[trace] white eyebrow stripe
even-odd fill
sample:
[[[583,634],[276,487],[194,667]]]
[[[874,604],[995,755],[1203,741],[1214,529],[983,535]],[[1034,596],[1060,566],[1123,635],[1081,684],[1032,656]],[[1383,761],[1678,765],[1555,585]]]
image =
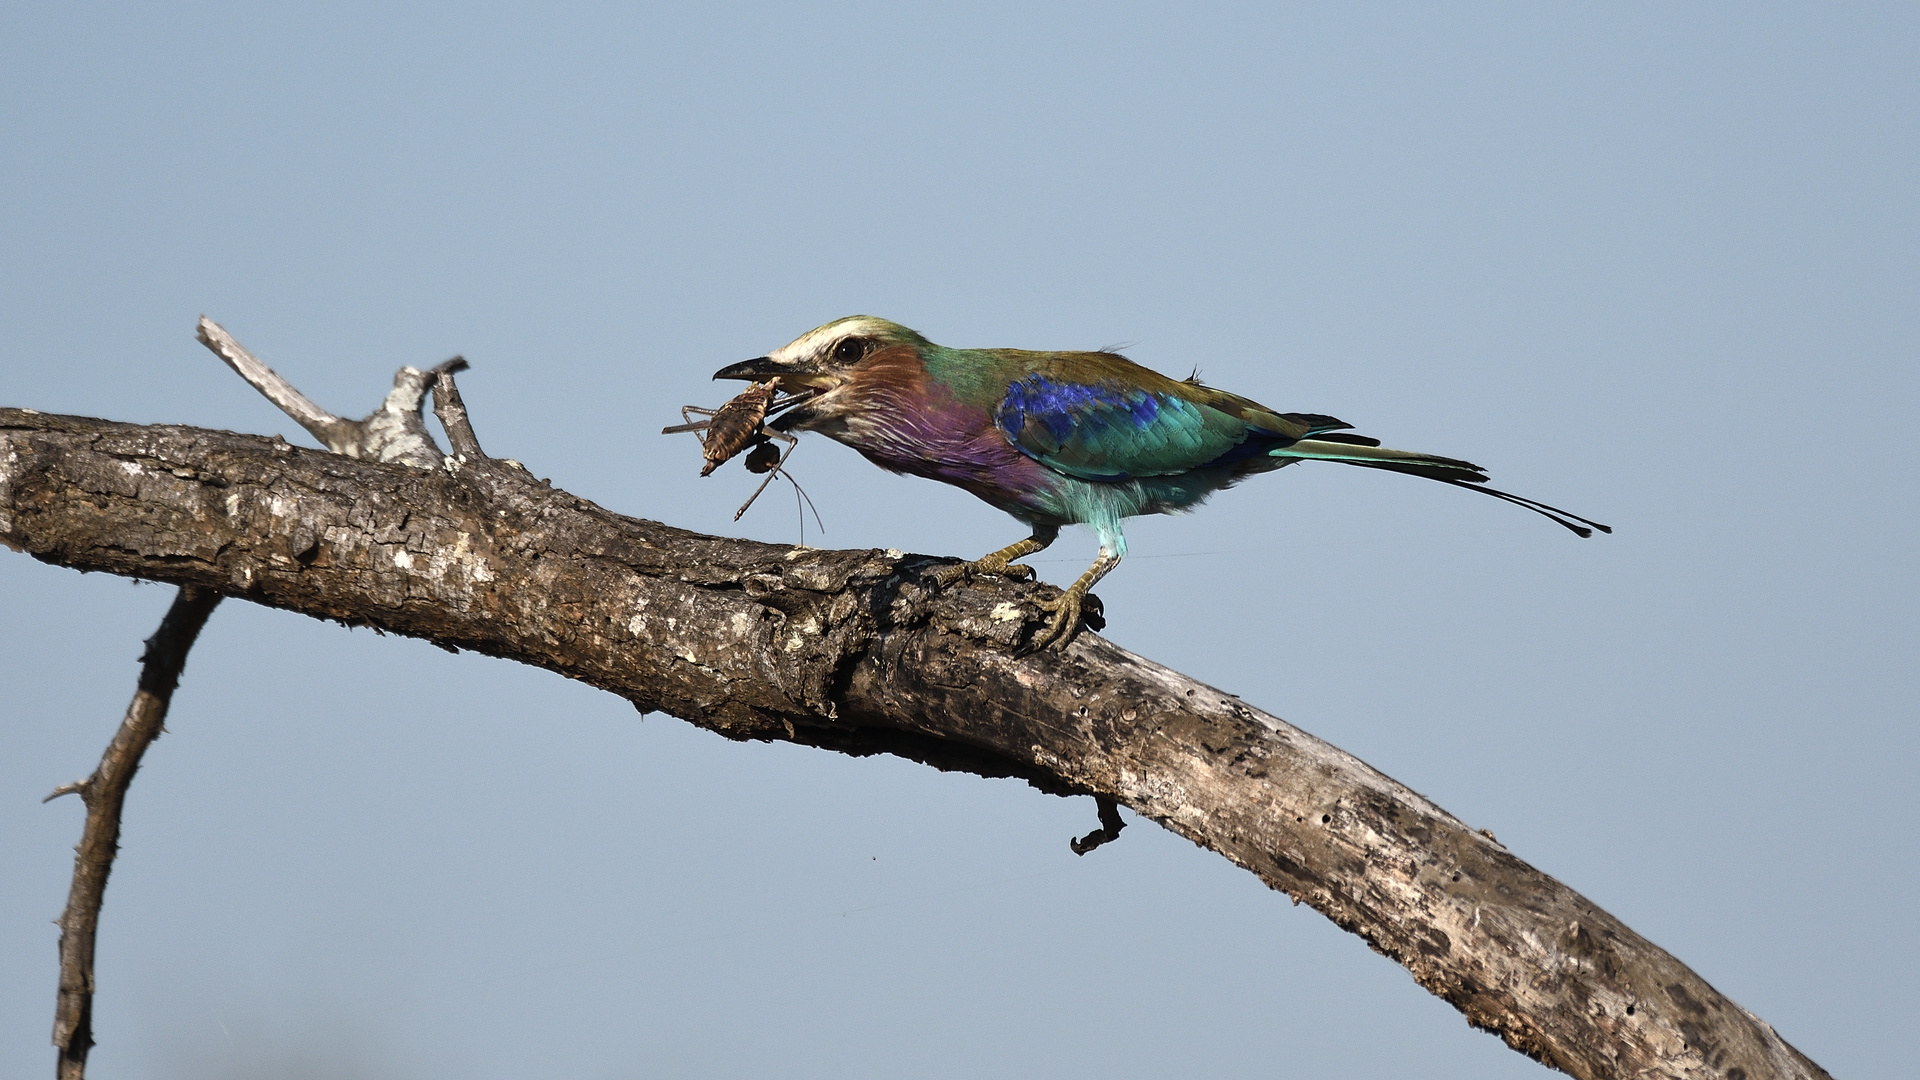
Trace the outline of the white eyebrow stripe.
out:
[[[843,339],[867,333],[884,332],[888,325],[882,320],[868,316],[854,316],[835,321],[815,329],[768,355],[774,363],[792,364],[821,355]]]

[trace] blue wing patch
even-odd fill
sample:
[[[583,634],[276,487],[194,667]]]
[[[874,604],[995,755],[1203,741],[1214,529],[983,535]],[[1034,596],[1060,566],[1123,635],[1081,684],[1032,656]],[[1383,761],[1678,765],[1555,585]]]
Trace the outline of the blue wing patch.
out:
[[[1241,447],[1250,434],[1246,424],[1217,410],[1189,401],[1175,393],[1157,393],[1139,388],[1061,381],[1036,373],[1011,383],[994,414],[997,426],[1017,449],[1054,469],[1089,481],[1116,482],[1138,477],[1176,474],[1252,452]]]

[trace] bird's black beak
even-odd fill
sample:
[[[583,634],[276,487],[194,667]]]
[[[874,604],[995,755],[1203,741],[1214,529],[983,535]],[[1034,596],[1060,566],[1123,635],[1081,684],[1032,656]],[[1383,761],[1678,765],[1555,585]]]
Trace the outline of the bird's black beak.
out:
[[[791,370],[776,364],[768,356],[761,356],[722,368],[713,375],[714,380],[733,380],[756,381],[784,374],[791,374]]]
[[[796,394],[809,391],[824,392],[838,385],[841,379],[837,373],[821,371],[816,361],[778,362],[767,356],[761,356],[726,367],[714,373],[714,380],[730,379],[756,382],[773,379],[781,393]]]

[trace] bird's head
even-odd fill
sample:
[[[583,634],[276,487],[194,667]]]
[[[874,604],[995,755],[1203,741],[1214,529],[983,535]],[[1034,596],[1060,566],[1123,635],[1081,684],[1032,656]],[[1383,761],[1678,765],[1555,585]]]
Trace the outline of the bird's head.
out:
[[[926,347],[932,343],[905,326],[872,316],[856,315],[822,325],[769,354],[725,367],[714,374],[714,379],[775,380],[778,391],[799,397],[782,403],[793,409],[777,425],[784,429],[808,429],[841,411],[835,406],[839,391],[863,362],[881,351],[899,346]]]
[[[858,315],[836,320],[815,329],[771,353],[725,367],[714,374],[714,379],[764,380],[778,379],[778,389],[787,392],[815,391],[823,394],[843,384],[849,371],[875,352],[897,345],[928,346],[927,340],[912,329],[877,317]]]

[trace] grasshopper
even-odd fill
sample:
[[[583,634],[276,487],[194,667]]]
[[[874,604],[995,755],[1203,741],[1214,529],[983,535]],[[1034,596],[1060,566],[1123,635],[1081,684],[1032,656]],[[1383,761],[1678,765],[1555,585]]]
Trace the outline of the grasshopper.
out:
[[[705,464],[700,473],[703,477],[746,450],[745,466],[750,472],[767,476],[735,514],[737,522],[776,476],[783,476],[793,485],[798,496],[812,509],[811,499],[782,466],[797,446],[796,437],[766,425],[767,417],[803,400],[807,394],[790,394],[780,397],[776,387],[777,379],[753,384],[716,410],[684,405],[681,409],[684,424],[663,428],[662,434],[693,432],[701,439]],[[784,444],[784,453],[774,444]],[[821,523],[815,508],[816,524]]]

